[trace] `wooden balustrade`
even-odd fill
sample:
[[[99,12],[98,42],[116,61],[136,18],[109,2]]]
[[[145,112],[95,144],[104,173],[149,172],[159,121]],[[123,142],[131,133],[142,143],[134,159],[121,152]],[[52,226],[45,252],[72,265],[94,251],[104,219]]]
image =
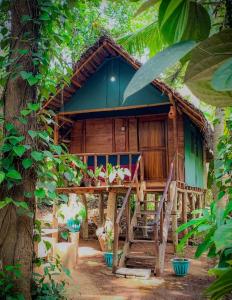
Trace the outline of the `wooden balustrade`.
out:
[[[139,152],[116,152],[112,153],[82,153],[72,154],[76,156],[77,156],[83,160],[88,166],[88,168],[96,169],[97,166],[101,166],[102,165],[104,169],[108,163],[110,163],[114,166],[118,165],[119,166],[129,169],[131,175],[125,177],[125,181],[131,181],[134,173],[135,171],[135,167],[134,169],[135,163],[134,164],[133,161],[137,161],[137,157],[138,157],[142,154]],[[144,178],[144,168],[141,168],[139,174],[141,178]],[[88,164],[89,158],[93,160],[93,164]],[[122,162],[124,158],[126,161]]]

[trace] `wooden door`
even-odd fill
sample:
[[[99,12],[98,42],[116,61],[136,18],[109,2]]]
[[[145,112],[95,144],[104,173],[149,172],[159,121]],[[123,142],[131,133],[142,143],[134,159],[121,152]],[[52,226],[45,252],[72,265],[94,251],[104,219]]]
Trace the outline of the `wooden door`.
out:
[[[166,124],[165,120],[152,120],[147,118],[143,119],[141,118],[139,121],[139,148],[140,152],[143,152],[144,164],[145,180],[154,180],[161,181],[165,180],[167,176],[166,147]]]
[[[85,152],[88,153],[105,153],[112,152],[112,132],[113,128],[112,123],[112,119],[97,119],[93,120],[89,119],[91,120],[86,120],[85,137]]]

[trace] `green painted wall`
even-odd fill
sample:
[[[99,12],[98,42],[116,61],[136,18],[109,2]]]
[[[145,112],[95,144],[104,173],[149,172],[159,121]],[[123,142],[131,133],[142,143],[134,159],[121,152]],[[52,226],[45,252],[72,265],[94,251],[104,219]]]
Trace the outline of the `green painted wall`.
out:
[[[123,103],[123,94],[125,89],[135,72],[135,69],[120,57],[115,58],[107,59],[101,66],[87,81],[81,88],[77,90],[70,100],[66,103],[62,109],[64,112],[83,110],[93,109],[110,108],[128,106],[165,103],[170,101],[167,96],[163,94],[151,84],[147,86],[140,91],[130,97]],[[116,81],[110,81],[113,76]]]
[[[184,121],[185,151],[185,180],[188,185],[191,186],[197,187],[204,188],[204,173],[203,150],[203,144],[202,135],[198,129],[194,126],[190,120],[186,117]]]

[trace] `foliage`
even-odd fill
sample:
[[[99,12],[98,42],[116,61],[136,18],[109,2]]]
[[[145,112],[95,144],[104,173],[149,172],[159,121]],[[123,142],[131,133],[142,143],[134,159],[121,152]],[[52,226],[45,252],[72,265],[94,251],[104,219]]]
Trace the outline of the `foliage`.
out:
[[[232,23],[226,21],[232,13],[230,9],[226,6],[226,0],[209,4],[196,1],[184,0],[161,0],[158,9],[155,1],[154,11],[158,17],[158,28],[156,25],[146,38],[146,31],[139,35],[144,45],[138,43],[136,34],[132,36],[128,35],[127,39],[134,42],[133,49],[140,49],[143,45],[145,47],[152,44],[152,34],[158,30],[166,44],[162,48],[169,44],[169,48],[162,50],[156,55],[157,59],[153,58],[147,61],[133,77],[126,90],[124,95],[124,99],[136,92],[162,74],[170,65],[166,63],[167,57],[165,54],[167,49],[175,51],[175,49],[180,42],[189,41],[195,41],[200,44],[195,46],[187,56],[183,50],[183,54],[173,59],[172,64],[179,62],[184,66],[190,61],[186,73],[185,80],[188,86],[195,95],[205,102],[217,106],[228,106],[232,104],[231,83],[231,75],[230,60],[231,54],[229,48],[231,49],[230,39],[231,29],[226,29],[227,27],[232,28]],[[195,78],[189,75],[195,70],[196,74]],[[137,73],[144,74],[140,77]],[[220,18],[222,14],[225,18]],[[229,38],[225,38],[227,34]]]
[[[109,251],[109,252],[113,250],[114,233],[113,230],[113,224],[110,220],[106,220],[106,221],[103,227],[98,228],[96,232],[96,235],[101,238],[105,241],[107,247],[107,251]]]
[[[213,299],[220,299],[224,296],[232,292],[232,281],[230,276],[232,268],[231,262],[232,256],[232,220],[231,216],[232,208],[232,146],[232,137],[231,135],[232,125],[231,110],[227,123],[225,134],[222,136],[218,145],[219,158],[215,167],[215,171],[213,175],[213,182],[215,182],[219,190],[217,198],[211,203],[210,208],[206,208],[193,212],[194,214],[198,214],[199,216],[182,225],[178,228],[178,232],[180,232],[187,228],[190,228],[189,232],[183,237],[178,246],[181,249],[185,244],[188,238],[192,236],[200,236],[202,240],[198,246],[195,253],[195,257],[199,257],[206,251],[209,258],[216,257],[218,260],[218,266],[210,271],[210,274],[217,276],[216,280],[212,283],[206,291],[206,295]],[[225,197],[227,198],[227,204],[224,210],[217,209],[217,203]]]
[[[65,286],[66,282],[63,280],[60,281],[56,279],[58,275],[59,275],[64,272],[68,277],[70,277],[70,273],[68,269],[64,268],[61,264],[60,259],[58,256],[55,259],[54,263],[49,262],[43,265],[40,260],[37,260],[37,266],[39,267],[43,266],[43,274],[38,273],[34,273],[33,275],[33,279],[32,294],[33,299],[43,300],[47,299],[56,300],[66,299],[65,294]]]
[[[15,281],[22,276],[21,269],[20,271],[21,265],[17,264],[15,265],[7,265],[3,267],[0,271],[0,298],[3,299],[8,299],[23,300],[24,298],[22,294],[18,293],[15,289]]]
[[[193,41],[188,41],[186,42],[181,42],[170,47],[165,49],[164,51],[160,52],[141,67],[136,73],[133,78],[128,85],[124,94],[124,99],[128,98],[131,95],[135,93],[140,90],[148,84],[157,76],[162,72],[162,70],[175,64],[177,59],[178,60],[189,52],[195,47],[196,43]]]

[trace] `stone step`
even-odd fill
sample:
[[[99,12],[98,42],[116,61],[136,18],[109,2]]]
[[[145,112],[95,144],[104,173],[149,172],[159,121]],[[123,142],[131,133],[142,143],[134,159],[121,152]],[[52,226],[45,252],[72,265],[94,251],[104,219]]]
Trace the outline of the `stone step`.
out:
[[[151,269],[145,269],[139,268],[141,269],[135,268],[127,268],[123,267],[116,270],[116,276],[120,277],[131,278],[136,278],[149,279],[151,275]]]

